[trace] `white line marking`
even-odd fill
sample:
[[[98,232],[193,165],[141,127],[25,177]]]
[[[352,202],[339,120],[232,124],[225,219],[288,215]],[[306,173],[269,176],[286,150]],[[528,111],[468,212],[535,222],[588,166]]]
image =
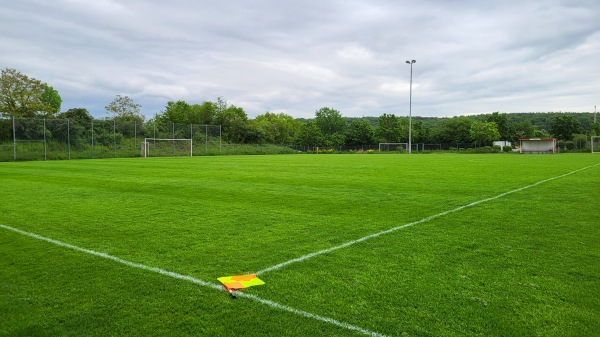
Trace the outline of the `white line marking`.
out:
[[[223,286],[201,280],[191,276],[184,275],[158,268],[152,267],[137,263],[132,262],[104,253],[79,247],[63,242],[1,224],[0,227],[20,234],[44,241],[66,248],[107,259],[131,267],[153,272],[174,278],[191,282],[202,286],[221,291],[226,291]],[[273,308],[289,312],[301,316],[319,321],[361,333],[368,336],[377,337],[386,337],[388,336],[333,319],[297,309],[274,302],[270,300],[264,299],[257,296],[237,291],[236,296],[250,299],[257,302],[264,304]]]
[[[540,181],[536,183],[488,198],[473,202],[469,204],[458,207],[454,209],[433,215],[411,223],[401,225],[376,233],[365,236],[355,240],[349,241],[340,245],[318,251],[296,258],[287,261],[261,270],[254,273],[258,275],[284,267],[294,263],[301,262],[314,257],[334,251],[374,238],[386,234],[405,228],[426,222],[442,216],[446,215],[483,203],[497,199],[505,196],[514,193],[551,181],[568,176],[575,173],[600,165],[600,164],[590,166],[586,167],[558,176]]]

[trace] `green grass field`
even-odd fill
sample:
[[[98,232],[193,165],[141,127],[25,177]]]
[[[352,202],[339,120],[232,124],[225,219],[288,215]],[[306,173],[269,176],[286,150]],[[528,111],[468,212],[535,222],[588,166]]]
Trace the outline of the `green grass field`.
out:
[[[0,163],[0,335],[5,336],[395,336],[592,336],[600,334],[600,156],[588,154],[534,155],[497,154],[489,155],[363,155],[299,155],[157,158]],[[217,277],[258,272],[265,285],[246,289],[238,299],[231,299],[226,292],[217,290]],[[411,225],[340,248],[343,244],[407,224]],[[309,258],[305,256],[331,248],[338,248]],[[62,243],[89,250],[85,251],[64,247]]]

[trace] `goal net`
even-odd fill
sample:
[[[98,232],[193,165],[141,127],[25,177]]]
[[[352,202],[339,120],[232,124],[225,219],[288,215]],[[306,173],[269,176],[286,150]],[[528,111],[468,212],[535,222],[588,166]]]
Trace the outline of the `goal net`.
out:
[[[152,138],[145,138],[141,145],[141,157],[157,157],[180,156],[192,156],[193,144],[191,139],[174,139]]]
[[[406,153],[408,145],[408,143],[379,143],[379,152],[389,152]]]
[[[591,137],[591,152],[594,153],[600,153],[600,136],[595,136]]]

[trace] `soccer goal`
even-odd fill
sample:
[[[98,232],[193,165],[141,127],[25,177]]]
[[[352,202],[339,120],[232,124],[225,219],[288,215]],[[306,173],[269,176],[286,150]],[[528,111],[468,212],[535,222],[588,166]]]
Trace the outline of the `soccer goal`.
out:
[[[145,138],[141,148],[141,157],[156,157],[179,156],[192,156],[193,150],[193,144],[192,139],[174,139],[152,138]]]
[[[406,153],[408,147],[408,143],[379,143],[379,152],[391,152]]]
[[[592,136],[591,139],[591,152],[594,153],[600,153],[600,136]]]

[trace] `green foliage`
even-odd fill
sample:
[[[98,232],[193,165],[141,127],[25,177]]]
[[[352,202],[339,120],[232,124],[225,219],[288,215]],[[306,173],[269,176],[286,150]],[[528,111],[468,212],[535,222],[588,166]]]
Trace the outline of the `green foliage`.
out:
[[[545,130],[534,130],[534,137],[539,138],[549,138],[550,136],[550,134]]]
[[[291,116],[283,113],[272,113],[268,112],[264,114],[257,116],[253,121],[255,128],[261,133],[260,141],[272,144],[293,144],[297,138],[301,128],[301,124]]]
[[[576,148],[581,149],[583,149],[588,148],[589,144],[589,139],[587,135],[583,134],[574,134],[572,140]]]
[[[314,120],[309,120],[301,126],[300,131],[298,138],[298,144],[306,146],[320,146],[324,145],[324,139],[323,135],[321,131]]]
[[[269,144],[229,144],[222,147],[220,155],[273,155],[292,154],[296,154],[299,152],[286,146],[281,146]]]
[[[372,144],[376,143],[375,138],[375,132],[373,127],[367,119],[363,118],[352,121],[347,129],[346,136],[346,145],[353,146],[365,145]]]
[[[216,113],[214,119],[216,125],[221,125],[223,134],[223,138],[227,141],[235,143],[244,143],[249,134],[248,122],[248,118],[243,108],[237,107],[233,105],[229,106],[225,105],[221,105],[219,110]]]
[[[93,120],[93,118],[89,113],[87,109],[83,108],[72,108],[58,115],[57,117],[63,119],[70,119],[71,121],[75,121],[89,123]]]
[[[503,146],[502,149],[503,152],[508,152],[506,153],[512,152],[512,147],[510,146]]]
[[[496,124],[497,130],[499,134],[498,138],[493,140],[501,140],[514,141],[515,127],[509,123],[507,114],[501,114],[498,112],[494,112],[490,115],[486,115],[486,122],[492,122]]]
[[[140,112],[141,106],[133,101],[130,97],[126,96],[117,95],[114,100],[105,107],[106,112],[113,115],[112,117],[119,120],[128,121],[133,121],[135,120],[143,122],[145,118]]]
[[[175,102],[169,101],[163,110],[155,116],[156,123],[166,123],[168,122],[182,124],[200,124],[204,125],[213,123],[213,120],[217,112],[218,108],[217,104],[212,102],[206,101],[200,104],[190,104],[181,100]]]
[[[375,133],[378,138],[379,142],[384,142],[395,143],[400,142],[402,132],[399,118],[392,114],[384,114],[379,117],[377,126],[375,130]]]
[[[560,140],[568,141],[573,139],[573,134],[580,133],[580,122],[575,119],[572,115],[565,114],[561,115],[558,115],[553,118],[551,122],[551,132],[553,136]]]
[[[597,123],[593,123],[591,127],[590,134],[592,136],[599,136],[600,134],[600,122],[595,122]]]
[[[500,136],[497,126],[495,122],[490,122],[480,121],[478,122],[472,122],[470,130],[470,135],[472,140],[480,144],[484,143],[488,143],[499,140]]]
[[[48,112],[50,116],[60,113],[61,103],[62,105],[62,99],[57,91],[52,87],[44,84],[44,90],[41,95],[41,99],[42,103],[49,107]]]
[[[1,71],[0,82],[0,116],[8,116],[25,118],[44,117],[50,117],[59,111],[61,102],[60,95],[51,87],[34,78],[30,78],[14,69],[6,68]]]
[[[471,125],[472,121],[468,117],[464,117],[454,117],[443,121],[442,126],[438,129],[434,131],[433,136],[436,143],[467,143],[472,140],[471,133]]]
[[[535,136],[535,130],[531,122],[532,121],[528,119],[520,122],[515,123],[511,126],[514,132],[510,138],[505,138],[505,140],[509,140],[515,143],[522,138],[531,138]]]
[[[324,107],[316,111],[315,116],[315,122],[317,126],[325,137],[331,136],[335,134],[344,134],[346,127],[346,122],[339,111],[331,108]]]

